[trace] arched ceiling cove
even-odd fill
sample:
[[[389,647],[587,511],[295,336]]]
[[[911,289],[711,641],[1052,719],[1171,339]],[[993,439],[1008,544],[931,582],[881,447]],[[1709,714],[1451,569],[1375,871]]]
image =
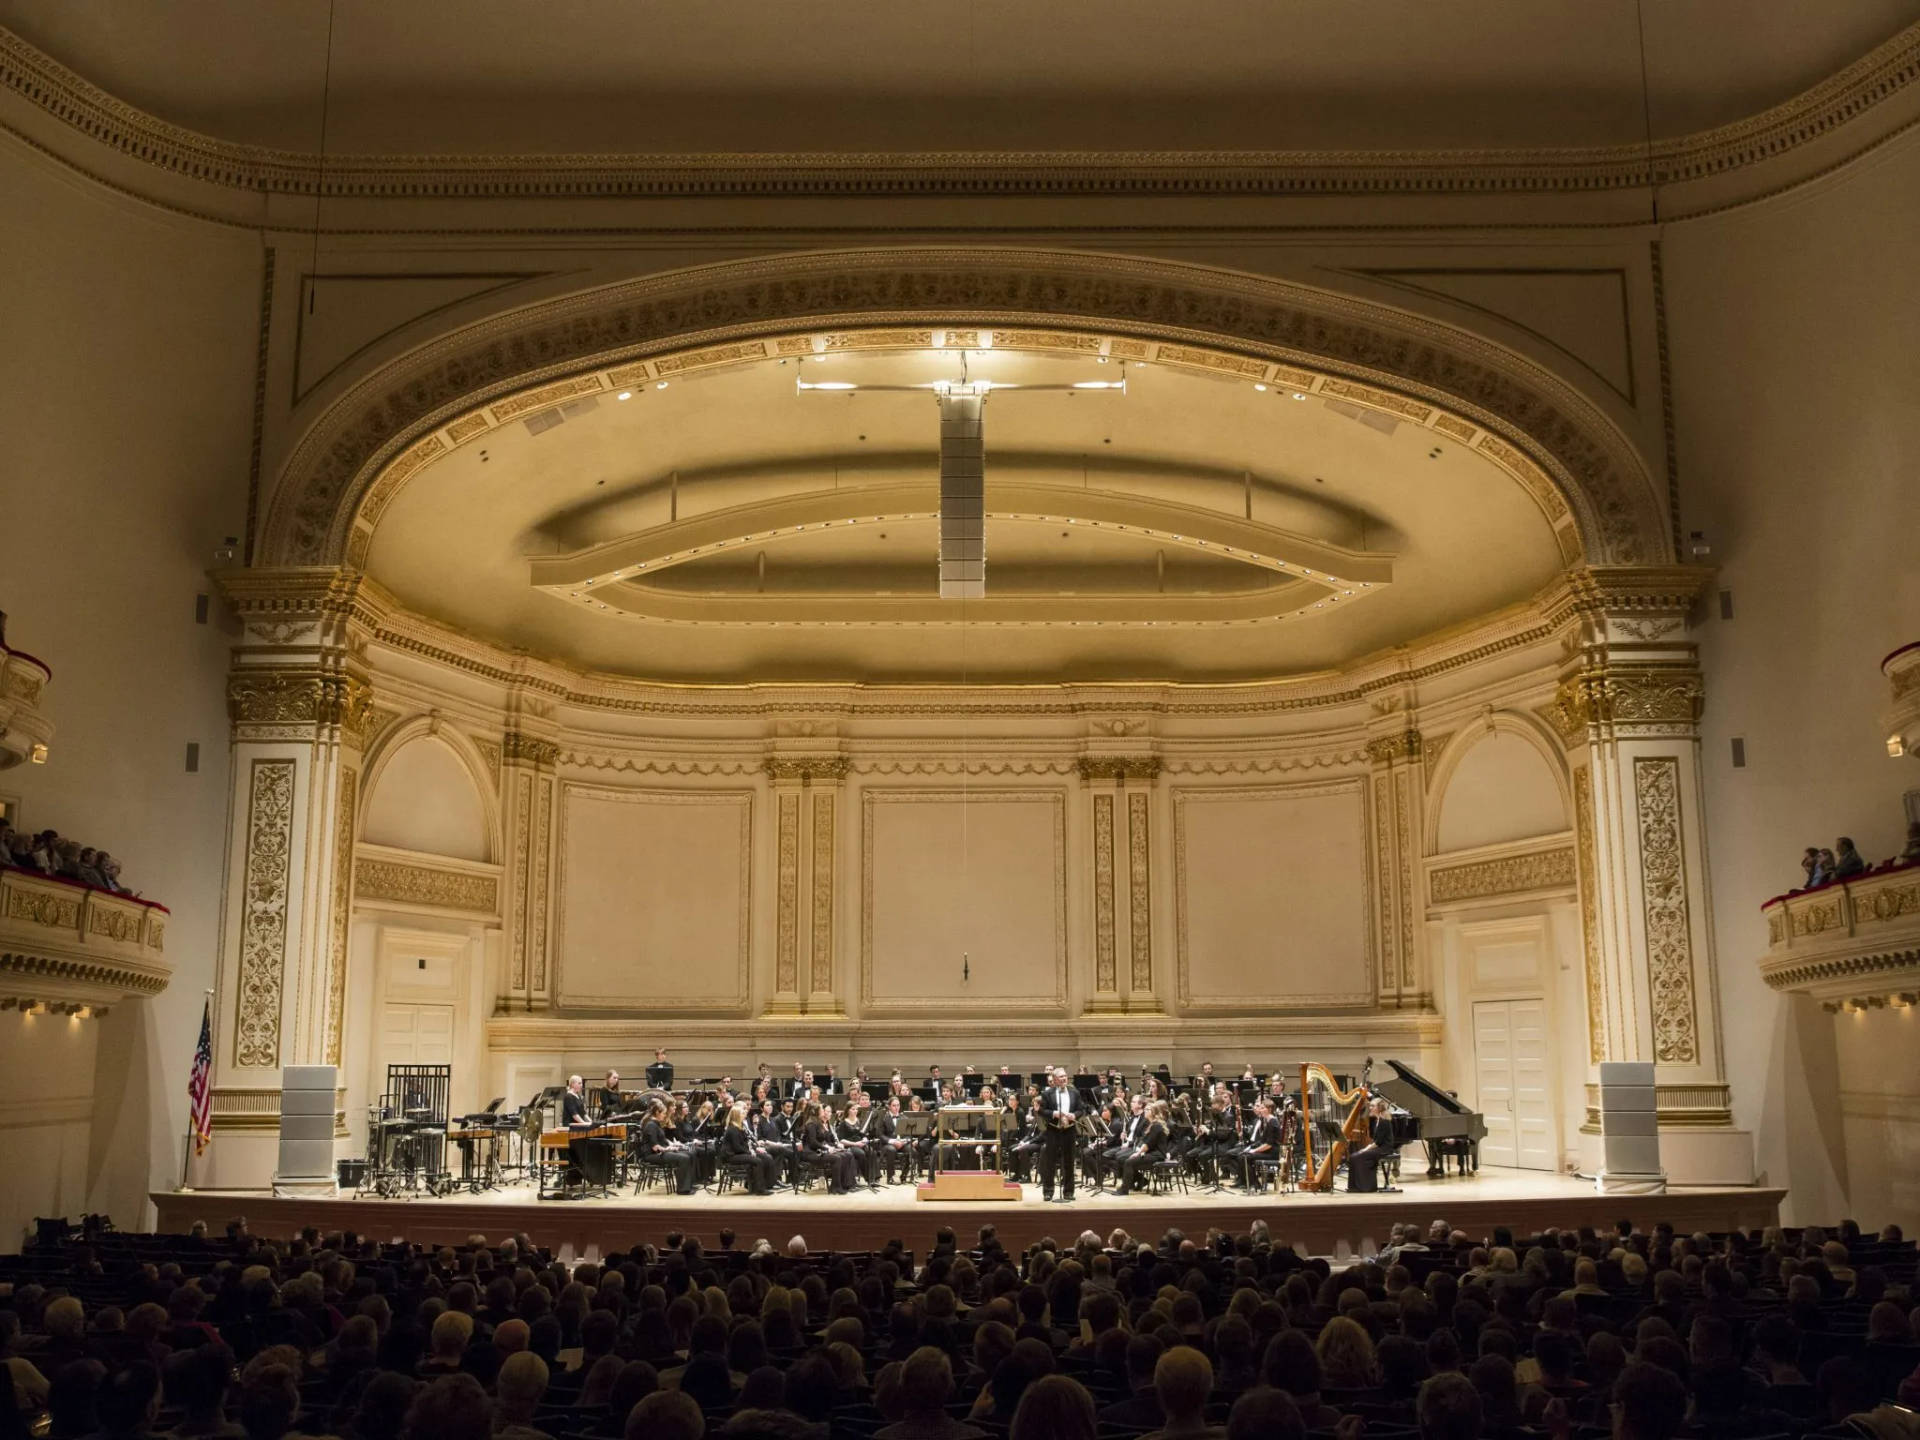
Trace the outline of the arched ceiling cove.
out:
[[[1015,351],[926,349],[767,359],[688,372],[526,410],[420,469],[379,510],[364,566],[410,607],[488,639],[598,670],[682,680],[1249,679],[1317,671],[1481,616],[1534,594],[1565,561],[1539,497],[1477,449],[1379,410],[1183,366]],[[936,409],[931,390],[873,390],[959,378],[996,384],[987,404],[988,599],[965,604],[935,599]],[[1018,388],[1124,378],[1126,391]],[[798,390],[800,376],[853,390]]]

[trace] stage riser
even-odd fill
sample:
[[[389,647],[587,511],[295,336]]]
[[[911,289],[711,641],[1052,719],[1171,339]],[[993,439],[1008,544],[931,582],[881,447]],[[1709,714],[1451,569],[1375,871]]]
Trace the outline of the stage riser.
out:
[[[850,1205],[824,1196],[764,1199],[748,1196],[645,1197],[588,1203],[488,1200],[278,1199],[252,1192],[153,1193],[159,1231],[179,1233],[201,1219],[218,1235],[230,1218],[244,1214],[254,1234],[282,1238],[309,1224],[328,1230],[349,1228],[374,1239],[456,1244],[477,1233],[494,1242],[517,1232],[578,1257],[643,1242],[656,1243],[671,1229],[716,1245],[721,1226],[731,1227],[743,1249],[764,1236],[778,1248],[798,1233],[815,1249],[866,1249],[896,1237],[923,1255],[940,1225],[951,1226],[964,1241],[984,1223],[995,1223],[1005,1244],[1023,1247],[1046,1235],[1068,1244],[1085,1229],[1105,1237],[1118,1226],[1137,1238],[1156,1239],[1170,1226],[1200,1238],[1213,1225],[1238,1233],[1264,1218],[1275,1237],[1315,1255],[1385,1238],[1394,1222],[1443,1220],[1480,1236],[1503,1224],[1522,1234],[1550,1226],[1610,1226],[1624,1218],[1644,1227],[1666,1220],[1682,1233],[1776,1224],[1784,1190],[1754,1188],[1608,1197],[1582,1190],[1528,1197],[1474,1198],[1471,1186],[1434,1185],[1378,1196],[1188,1197],[1085,1198],[1068,1205],[992,1202],[956,1205],[885,1200]]]

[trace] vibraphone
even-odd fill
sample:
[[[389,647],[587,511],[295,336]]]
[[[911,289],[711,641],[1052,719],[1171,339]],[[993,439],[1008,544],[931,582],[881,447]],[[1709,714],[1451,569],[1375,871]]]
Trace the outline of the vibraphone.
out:
[[[542,1200],[571,1198],[597,1190],[604,1193],[613,1181],[618,1151],[625,1147],[629,1127],[624,1123],[599,1123],[541,1131],[537,1162],[537,1193]],[[580,1188],[574,1188],[576,1177]]]

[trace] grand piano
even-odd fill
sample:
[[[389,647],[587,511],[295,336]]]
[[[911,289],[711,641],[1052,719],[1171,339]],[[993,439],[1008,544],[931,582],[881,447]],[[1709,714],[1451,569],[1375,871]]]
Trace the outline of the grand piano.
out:
[[[1411,1134],[1402,1130],[1395,1138],[1403,1140],[1419,1139],[1423,1143],[1429,1162],[1428,1177],[1442,1176],[1448,1156],[1458,1160],[1461,1174],[1478,1168],[1478,1145],[1488,1132],[1483,1115],[1469,1110],[1459,1100],[1401,1062],[1388,1058],[1385,1062],[1394,1075],[1374,1081],[1372,1089],[1406,1111],[1414,1126]]]

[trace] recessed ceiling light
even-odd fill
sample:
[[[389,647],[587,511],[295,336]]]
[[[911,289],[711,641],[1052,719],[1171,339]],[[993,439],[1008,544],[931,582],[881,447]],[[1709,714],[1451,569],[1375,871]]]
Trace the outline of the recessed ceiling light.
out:
[[[1258,392],[1265,392],[1268,388],[1266,384],[1262,383],[1256,382],[1253,387]]]
[[[630,399],[632,393],[629,389],[618,392],[617,399],[621,401],[625,401]]]
[[[663,390],[668,387],[669,382],[664,380],[657,382],[656,389]]]
[[[1293,392],[1291,398],[1297,401],[1303,400],[1306,398],[1304,394],[1299,392]]]

